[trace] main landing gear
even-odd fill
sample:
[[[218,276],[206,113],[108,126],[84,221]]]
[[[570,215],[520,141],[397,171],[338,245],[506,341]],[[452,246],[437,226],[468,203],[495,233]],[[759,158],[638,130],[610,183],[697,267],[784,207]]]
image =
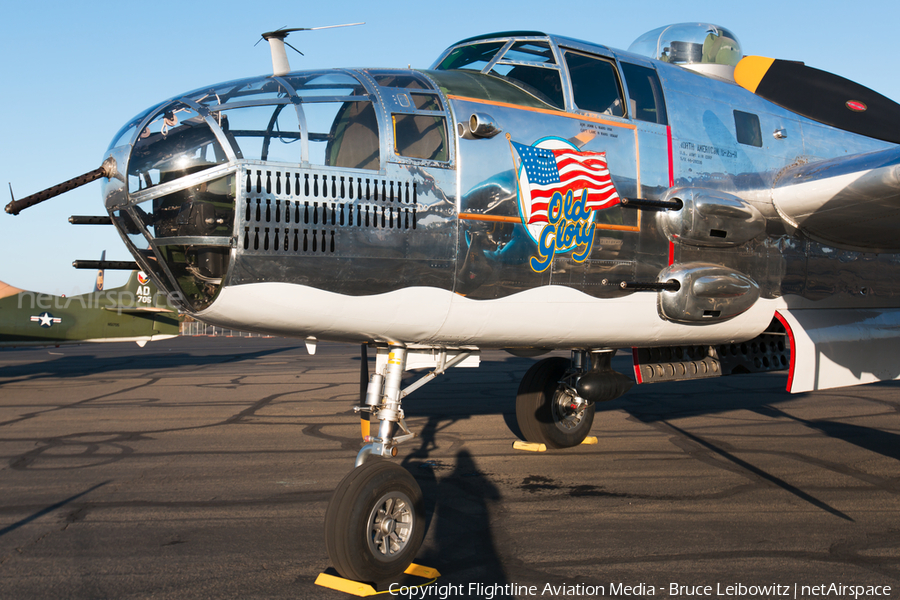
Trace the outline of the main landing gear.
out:
[[[399,444],[416,436],[406,427],[401,399],[453,366],[477,365],[478,351],[442,351],[414,352],[400,346],[378,349],[376,371],[369,379],[364,401],[357,411],[370,414],[377,423],[377,433],[363,436],[366,443],[357,455],[356,467],[340,482],[332,497],[325,516],[326,547],[333,565],[342,577],[362,582],[383,582],[396,579],[410,564],[417,554],[425,534],[425,519],[421,489],[413,477],[403,467],[382,459],[396,456]],[[527,441],[542,443],[554,449],[579,445],[589,433],[593,420],[595,402],[614,399],[627,391],[633,383],[630,379],[612,370],[610,364],[612,351],[595,352],[581,350],[572,352],[572,359],[553,357],[539,361],[528,370],[519,387],[516,406],[517,421]],[[401,391],[402,376],[406,369],[424,366],[423,357],[435,370]],[[362,368],[367,368],[364,352]]]
[[[572,352],[571,361],[561,357],[550,357],[537,362],[527,371],[520,384],[517,395],[516,410],[517,421],[523,436],[529,442],[545,444],[549,448],[564,448],[578,445],[586,438],[592,426],[596,402],[612,400],[627,392],[634,383],[629,378],[611,369],[611,359],[614,352],[609,350],[595,352],[579,350]]]

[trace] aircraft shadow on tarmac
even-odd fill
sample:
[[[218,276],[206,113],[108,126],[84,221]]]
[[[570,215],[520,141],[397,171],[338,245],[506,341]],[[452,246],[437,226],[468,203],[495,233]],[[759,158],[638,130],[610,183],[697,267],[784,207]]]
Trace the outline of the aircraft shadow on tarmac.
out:
[[[426,505],[426,529],[435,541],[417,560],[424,564],[440,564],[453,557],[453,575],[444,577],[445,582],[462,582],[476,580],[486,585],[503,586],[509,582],[495,544],[491,516],[494,507],[502,498],[501,492],[485,473],[480,470],[474,458],[468,450],[462,449],[456,453],[453,466],[429,459],[430,449],[435,447],[435,437],[442,425],[443,418],[431,416],[417,439],[419,447],[404,458],[403,465],[412,472],[422,489]],[[515,597],[498,592],[493,598],[502,599]]]
[[[69,378],[108,373],[127,370],[158,371],[173,368],[198,367],[257,359],[289,350],[294,347],[277,347],[251,352],[234,352],[211,354],[177,352],[155,353],[138,353],[128,352],[116,357],[79,354],[75,355],[62,355],[50,360],[37,360],[33,362],[10,365],[0,365],[0,384],[44,378]]]
[[[668,422],[680,418],[743,410],[778,419],[789,419],[831,438],[838,439],[895,460],[900,460],[900,435],[880,429],[826,419],[805,419],[789,414],[787,404],[805,397],[811,393],[793,395],[784,390],[784,377],[776,373],[739,376],[689,383],[661,384],[659,391],[650,388],[634,389],[619,402],[620,406],[608,407],[624,410],[643,423]],[[852,398],[856,393],[853,388],[823,392],[831,394],[837,393]],[[897,388],[897,382],[870,383],[868,387]],[[898,410],[900,405],[884,409],[891,412]]]
[[[602,435],[604,411],[622,410],[643,423],[667,423],[682,418],[745,410],[769,417],[791,419],[829,437],[842,440],[895,460],[900,460],[900,435],[874,428],[836,421],[799,418],[776,408],[809,395],[792,395],[785,390],[786,372],[741,375],[684,382],[675,382],[635,386],[621,398],[597,405],[593,431],[593,435]],[[515,415],[515,398],[519,380],[534,360],[509,356],[504,360],[483,361],[477,370],[459,369],[448,372],[439,383],[426,386],[403,406],[408,417],[438,417],[447,421],[457,421],[474,415],[501,414],[510,430],[521,438]],[[613,362],[614,368],[625,373],[631,372],[630,358],[618,357]],[[870,383],[867,387],[898,388],[899,382]],[[856,392],[851,388],[826,393],[839,393],[852,398]],[[892,406],[891,411],[900,409]]]
[[[730,412],[748,411],[774,419],[789,419],[825,436],[846,442],[894,460],[900,460],[900,435],[880,429],[827,419],[804,419],[791,415],[786,405],[805,396],[789,394],[785,389],[785,373],[767,373],[663,384],[636,386],[622,398],[597,406],[592,434],[602,436],[604,411],[622,410],[636,420],[672,435],[708,454],[713,460],[745,474],[748,478],[779,487],[812,505],[844,520],[852,520],[849,516],[782,479],[740,458],[727,445],[675,425],[680,419]],[[456,422],[477,414],[502,414],[507,427],[517,436],[521,437],[515,414],[515,398],[518,381],[532,361],[510,357],[505,360],[483,362],[479,374],[466,377],[465,382],[450,375],[438,389],[423,391],[422,403],[411,401],[406,404],[408,416],[429,417],[421,437],[421,448],[414,456],[427,461],[429,439],[434,439],[434,433]],[[628,366],[620,356],[615,367],[622,372],[628,372]],[[882,387],[897,387],[895,382],[871,384]],[[853,396],[853,390],[841,390],[842,395]],[[891,405],[887,410],[897,410]]]
[[[785,376],[782,372],[724,377],[702,380],[635,386],[626,395],[616,400],[598,405],[593,432],[602,435],[603,411],[622,410],[643,423],[669,422],[680,418],[744,410],[775,418],[789,418],[829,437],[839,439],[895,460],[900,460],[900,436],[883,430],[837,421],[799,419],[775,407],[803,396],[790,395],[784,388]],[[515,417],[515,399],[518,382],[534,360],[510,356],[497,359],[492,356],[477,369],[453,369],[410,397],[404,408],[408,417],[425,417],[454,422],[476,415],[500,414],[513,435],[521,436]],[[53,359],[0,366],[0,384],[43,378],[70,378],[129,370],[157,371],[173,368],[189,368],[252,360],[299,348],[279,345],[254,351],[202,352],[126,352],[119,356],[100,358],[82,353],[61,355]],[[631,358],[620,354],[613,361],[614,368],[624,373],[631,373]],[[880,387],[897,387],[896,381],[869,385]],[[424,372],[409,374],[405,383],[418,379]],[[346,348],[335,347],[325,350],[346,353]],[[854,390],[842,391],[852,398]],[[359,356],[354,356],[351,361],[358,364]],[[369,358],[370,372],[375,360]],[[0,355],[6,355],[14,350],[5,350]]]

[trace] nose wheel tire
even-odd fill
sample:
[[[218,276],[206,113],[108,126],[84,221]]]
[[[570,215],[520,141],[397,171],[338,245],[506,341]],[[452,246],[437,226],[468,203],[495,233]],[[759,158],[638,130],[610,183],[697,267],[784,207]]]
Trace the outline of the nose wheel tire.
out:
[[[592,426],[594,414],[594,405],[575,407],[574,398],[567,393],[559,383],[569,367],[570,361],[562,357],[550,357],[537,362],[527,371],[520,384],[517,395],[516,414],[518,424],[525,439],[530,442],[545,444],[549,448],[564,448],[578,445],[586,438]]]
[[[413,477],[402,467],[394,463],[378,459],[370,459],[346,475],[335,490],[325,515],[325,537],[327,552],[335,569],[345,578],[363,582],[383,582],[401,575],[415,557],[421,545],[425,531],[424,508],[421,489]]]

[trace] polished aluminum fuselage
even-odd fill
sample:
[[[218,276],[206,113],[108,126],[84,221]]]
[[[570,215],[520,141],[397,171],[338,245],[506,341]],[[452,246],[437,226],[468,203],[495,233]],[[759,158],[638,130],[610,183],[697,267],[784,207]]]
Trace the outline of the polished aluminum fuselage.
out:
[[[358,342],[374,341],[433,346],[588,348],[720,343],[753,338],[769,326],[778,308],[898,307],[900,262],[896,255],[829,247],[794,229],[775,209],[772,196],[785,173],[800,165],[889,148],[889,144],[820,125],[761,99],[735,85],[654,60],[564,38],[547,37],[555,53],[567,49],[655,70],[662,86],[668,118],[665,124],[578,110],[562,68],[564,108],[549,107],[489,75],[435,71],[334,70],[330,74],[359,84],[338,94],[298,74],[243,81],[240,89],[267,91],[229,101],[222,85],[193,92],[149,111],[127,126],[110,149],[122,175],[106,185],[106,205],[140,264],[198,318],[223,326],[274,334]],[[665,229],[663,211],[619,205],[596,212],[588,255],[561,246],[552,256],[523,216],[521,161],[512,144],[537,145],[547,140],[565,140],[586,152],[604,152],[619,196],[635,200],[664,200],[672,189],[716,191],[733,197],[762,223],[749,239],[732,244],[688,240]],[[754,296],[731,315],[724,299],[707,318],[672,315],[659,299],[666,291],[644,291],[620,283],[660,282],[683,266],[714,269],[730,282],[749,280]],[[156,180],[140,163],[155,149],[141,140],[172,135],[152,127],[175,107],[184,108],[216,146],[216,157],[199,169],[171,170]],[[374,163],[342,157],[335,139],[357,125],[342,108],[330,130],[317,138],[309,132],[315,108],[328,102],[357,103],[370,131],[377,123]],[[237,127],[239,110],[281,107],[257,136]],[[735,110],[759,116],[761,144],[740,143],[735,135]],[[273,160],[266,150],[283,131],[271,125],[295,110],[298,130],[280,140],[288,150]],[[479,137],[468,129],[474,115],[491,120],[500,134]],[[412,119],[431,148],[400,140]],[[262,152],[234,140],[262,137]],[[318,165],[311,146],[329,144]],[[430,126],[444,129],[444,139],[427,137]],[[546,269],[535,269],[534,258],[548,259]]]

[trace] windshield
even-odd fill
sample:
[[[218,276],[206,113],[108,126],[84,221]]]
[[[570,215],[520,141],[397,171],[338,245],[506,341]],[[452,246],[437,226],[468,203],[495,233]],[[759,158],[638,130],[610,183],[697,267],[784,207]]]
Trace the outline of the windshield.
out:
[[[436,67],[436,70],[467,70],[482,71],[489,63],[494,56],[507,43],[504,41],[482,43],[459,47],[452,50],[448,56]]]
[[[521,40],[504,39],[499,40],[480,41],[452,48],[434,69],[440,71],[474,71],[499,77],[524,90],[543,103],[556,108],[564,108],[564,99],[561,72],[554,50],[546,39],[525,39]]]

